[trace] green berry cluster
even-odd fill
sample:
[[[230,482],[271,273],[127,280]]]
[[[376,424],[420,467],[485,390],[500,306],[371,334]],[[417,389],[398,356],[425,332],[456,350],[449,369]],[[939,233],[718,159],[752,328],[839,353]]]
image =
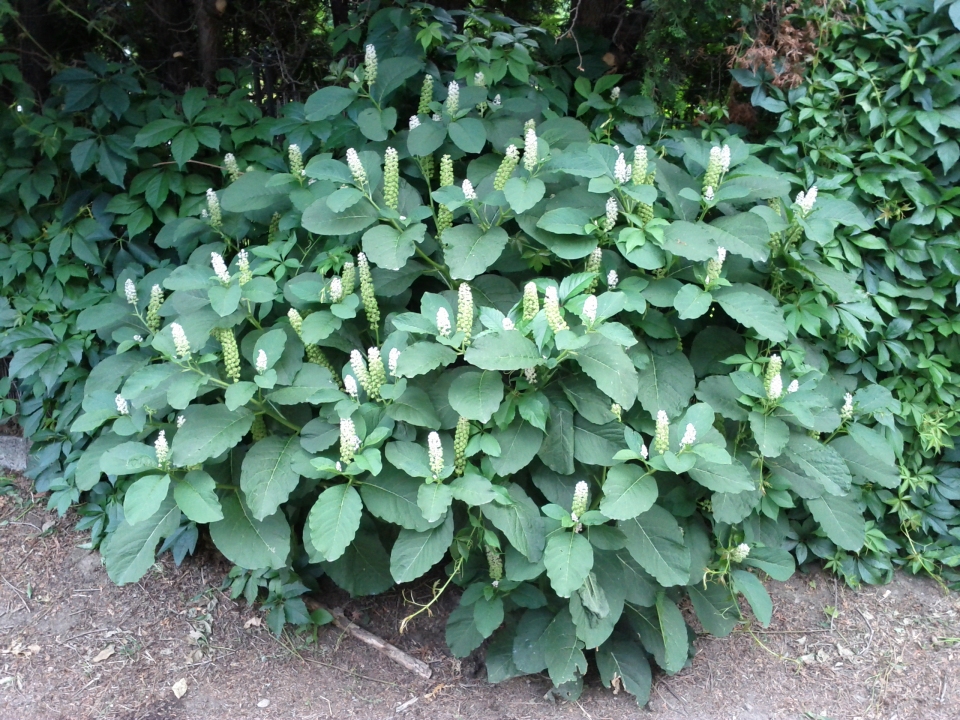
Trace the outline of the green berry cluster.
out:
[[[344,265],[341,271],[342,292],[344,297],[351,295],[355,291],[356,275],[356,269],[354,263],[348,260]]]
[[[429,115],[431,111],[429,106],[433,99],[433,90],[434,80],[431,75],[425,75],[421,89],[418,108],[418,114],[424,115],[425,114]]]
[[[267,429],[262,415],[256,415],[250,428],[251,437],[254,443],[264,439],[267,435]]]
[[[537,286],[531,281],[526,284],[524,288],[522,304],[523,310],[523,319],[527,321],[531,320],[536,316],[539,311],[539,300]]]
[[[155,333],[159,331],[161,326],[161,320],[159,311],[164,301],[164,292],[159,284],[152,285],[149,303],[146,312],[146,323],[151,332]]]
[[[398,209],[399,193],[399,162],[397,150],[389,146],[385,152],[384,177],[384,199],[387,207],[394,210]]]
[[[468,283],[465,282],[460,284],[458,291],[458,307],[457,312],[456,331],[464,333],[464,345],[469,345],[471,336],[474,319],[474,304],[472,295],[472,291]]]
[[[585,262],[584,272],[593,274],[594,275],[584,292],[590,294],[594,292],[598,285],[601,268],[602,258],[602,250],[598,246],[587,258]]]
[[[461,476],[463,475],[466,463],[466,452],[470,431],[470,423],[465,417],[459,417],[456,427],[454,442],[454,467],[456,475]]]
[[[493,184],[494,190],[503,190],[507,182],[512,175],[519,162],[519,150],[515,145],[511,145],[506,149],[506,153],[496,173]]]
[[[487,545],[485,549],[486,558],[488,563],[488,569],[490,576],[494,583],[498,583],[503,577],[503,561],[501,556],[496,549]]]
[[[239,382],[241,368],[239,352],[235,338],[232,329],[215,329],[216,337],[222,347],[227,376],[235,382]]]
[[[368,261],[366,255],[361,252],[358,256],[358,264],[359,272],[361,297],[368,322],[372,330],[377,331],[380,320],[380,313],[375,296],[373,280]]]
[[[440,170],[440,186],[445,187],[452,186],[454,182],[453,163],[450,155],[445,155],[441,157]],[[437,214],[437,233],[438,237],[442,236],[443,232],[447,229],[452,226],[453,214],[446,206],[440,205]]]

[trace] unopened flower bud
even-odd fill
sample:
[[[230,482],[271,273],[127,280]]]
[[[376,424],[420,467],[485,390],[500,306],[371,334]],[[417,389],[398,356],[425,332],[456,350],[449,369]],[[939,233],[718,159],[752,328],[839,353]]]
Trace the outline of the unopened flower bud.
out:
[[[459,476],[463,475],[466,463],[466,449],[468,444],[470,428],[470,423],[465,417],[459,417],[456,428],[454,443],[454,463],[455,473]]]
[[[399,162],[397,150],[389,146],[385,151],[384,178],[384,200],[387,207],[395,210],[398,208],[399,196]]]
[[[372,43],[365,46],[364,69],[364,75],[368,86],[372,86],[376,80],[378,72],[378,63],[376,49]]]
[[[532,281],[527,283],[524,287],[522,306],[523,310],[523,319],[528,321],[534,318],[539,311],[539,299],[537,286]]]
[[[448,115],[455,116],[459,109],[459,96],[460,92],[459,85],[456,81],[451,81],[448,86],[448,94],[445,103],[445,109]]]
[[[556,287],[551,285],[545,290],[544,309],[548,325],[554,333],[569,329],[569,327],[562,317],[560,310],[557,291]]]
[[[302,153],[300,147],[296,144],[290,144],[288,147],[288,158],[290,173],[296,177],[303,177],[305,172]]]
[[[159,284],[154,284],[151,289],[150,300],[147,308],[146,317],[146,323],[151,332],[155,333],[160,330],[161,320],[159,311],[164,301],[164,295],[163,290]]]

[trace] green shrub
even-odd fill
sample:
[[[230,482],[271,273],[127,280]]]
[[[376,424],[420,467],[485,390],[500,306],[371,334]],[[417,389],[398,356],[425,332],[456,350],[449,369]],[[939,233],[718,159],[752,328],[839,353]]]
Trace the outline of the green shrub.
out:
[[[234,594],[254,598],[266,588],[272,627],[309,620],[297,596],[323,573],[353,595],[374,594],[421,577],[442,562],[463,595],[447,626],[447,643],[461,657],[485,642],[491,681],[545,670],[570,698],[578,695],[592,648],[603,680],[647,700],[651,659],[669,673],[683,668],[692,648],[679,604],[688,597],[704,630],[724,636],[742,619],[736,597],[743,594],[761,624],[770,622],[771,602],[755,573],[787,579],[798,532],[853,554],[880,541],[862,516],[883,489],[898,486],[898,400],[867,376],[850,374],[828,344],[813,342],[791,292],[826,316],[870,318],[867,293],[857,277],[831,266],[820,245],[860,241],[874,227],[851,201],[792,182],[735,135],[669,131],[617,76],[573,80],[522,51],[526,30],[497,38],[499,55],[478,53],[463,84],[428,61],[408,33],[413,17],[390,8],[369,21],[381,57],[373,56],[277,119],[262,118],[227,74],[220,97],[194,90],[177,99],[105,62],[60,76],[63,95],[40,113],[8,113],[0,196],[10,209],[1,265],[12,297],[0,353],[13,352],[10,374],[26,388],[20,421],[37,442],[31,472],[59,510],[77,502],[114,582],[135,582],[153,565],[158,546],[181,561],[203,531],[237,568],[230,579]],[[114,87],[143,91],[125,107]]]

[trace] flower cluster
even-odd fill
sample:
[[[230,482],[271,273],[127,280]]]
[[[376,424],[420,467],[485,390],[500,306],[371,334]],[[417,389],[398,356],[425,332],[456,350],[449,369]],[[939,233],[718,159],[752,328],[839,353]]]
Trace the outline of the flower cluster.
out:
[[[231,277],[222,255],[216,252],[211,252],[211,264],[215,274],[222,285],[229,285],[231,281]]]
[[[335,276],[331,278],[329,289],[331,303],[340,303],[343,299],[344,296],[342,280],[340,277]]]
[[[462,185],[462,191],[466,200],[472,201],[477,199],[477,195],[475,190],[472,184],[469,179],[464,179]]]
[[[255,363],[255,369],[258,375],[262,375],[266,372],[268,364],[268,358],[266,353],[263,349],[259,349]]]
[[[551,285],[545,290],[544,309],[548,325],[554,333],[569,329],[569,327],[561,315],[560,311],[557,288]]]
[[[454,176],[452,159],[450,155],[443,155],[441,159],[440,168],[440,187],[448,187],[454,185]],[[453,212],[446,206],[442,204],[438,207],[436,223],[437,229],[437,235],[441,237],[445,230],[452,226],[453,218]]]
[[[185,358],[189,356],[191,352],[190,344],[183,328],[179,323],[175,322],[171,324],[171,331],[177,357],[181,358]]]
[[[515,323],[508,317],[504,317],[501,322],[502,328],[505,331],[510,331],[515,329]]]
[[[238,253],[237,260],[237,264],[239,272],[238,282],[242,286],[249,282],[253,277],[250,266],[249,253],[244,249]]]
[[[242,173],[235,157],[232,153],[227,153],[224,157],[224,163],[228,176],[232,182],[238,180]]]
[[[225,328],[216,330],[215,336],[220,343],[222,348],[226,374],[234,383],[240,380],[241,367],[239,351],[234,334],[232,329]]]
[[[132,279],[128,278],[124,284],[124,289],[125,297],[128,303],[136,306],[138,302],[138,296],[136,286]]]
[[[662,454],[666,453],[669,449],[669,421],[665,411],[661,410],[657,414],[655,432],[653,446],[657,453]]]
[[[366,254],[362,252],[358,254],[357,263],[360,281],[360,292],[364,308],[370,327],[375,330],[378,328],[380,320],[380,313],[375,296],[375,290],[372,275]]]
[[[779,355],[775,354],[770,356],[764,376],[764,387],[767,398],[774,401],[779,399],[783,393],[783,388],[782,379],[780,374],[782,367],[782,360]]]
[[[598,298],[592,294],[587,296],[584,302],[582,314],[582,317],[588,325],[593,325],[596,320],[598,305]]]
[[[446,308],[441,307],[437,310],[436,319],[436,324],[440,335],[444,337],[450,337],[452,328],[449,314]]]
[[[537,287],[534,282],[530,281],[524,287],[522,303],[523,313],[523,319],[526,321],[533,319],[539,311],[539,299]]]
[[[616,270],[611,269],[607,275],[607,285],[610,290],[614,290],[617,286],[619,282],[619,278],[618,274]]]
[[[488,545],[485,548],[485,553],[488,565],[488,571],[494,587],[498,587],[500,581],[503,577],[503,560],[501,555],[492,547]]]
[[[722,269],[727,253],[725,247],[719,247],[717,251],[717,257],[709,260],[707,264],[706,283],[709,286],[714,284],[720,277]]]
[[[347,394],[355,400],[358,399],[359,392],[356,380],[352,375],[347,375],[344,379],[344,387]]]
[[[209,216],[210,224],[214,229],[219,230],[222,225],[222,215],[221,208],[217,194],[211,187],[206,191],[207,207],[207,211]]]
[[[728,553],[729,560],[735,563],[741,563],[749,556],[750,548],[746,543],[740,543],[739,545],[733,548]]]
[[[527,171],[532,173],[536,168],[538,164],[538,140],[534,124],[528,123],[525,129],[523,163],[524,167]]]
[[[451,117],[456,115],[459,109],[459,99],[460,91],[459,84],[455,81],[451,81],[448,86],[448,94],[445,103],[445,110]]]
[[[619,184],[626,184],[632,179],[633,167],[627,164],[625,156],[622,152],[619,155],[615,164],[614,177]]]
[[[812,210],[816,201],[818,192],[817,186],[813,185],[805,194],[802,190],[798,194],[795,201],[800,211],[802,217],[806,217]]]
[[[366,185],[368,180],[366,172],[359,158],[357,151],[353,148],[349,148],[346,153],[346,158],[347,164],[356,184],[362,187]]]
[[[468,283],[462,282],[458,289],[458,301],[456,331],[464,333],[464,345],[468,345],[470,341],[474,319],[474,303],[471,289]]]
[[[411,131],[415,129],[421,125],[420,118],[416,115],[414,115],[409,118],[408,125],[408,129]]]
[[[154,444],[157,462],[159,467],[163,468],[167,466],[169,461],[170,449],[164,430],[160,430]]]
[[[368,370],[362,354],[359,350],[354,349],[350,353],[350,363],[354,376],[366,393],[372,398],[376,397],[373,393],[379,388],[375,388],[370,374]]]
[[[444,468],[443,450],[440,437],[436,431],[431,431],[428,436],[428,457],[430,470],[434,480],[439,480]]]
[[[119,415],[124,416],[129,414],[129,408],[127,400],[120,394],[115,395],[115,402],[117,411]]]
[[[531,385],[537,385],[537,372],[535,367],[529,367],[524,369],[524,376],[527,382]]]
[[[460,476],[464,473],[466,462],[466,450],[469,438],[470,426],[469,420],[461,416],[458,420],[455,431],[454,446],[454,467],[456,475]]]
[[[395,347],[389,351],[388,358],[388,368],[391,376],[396,377],[399,359],[402,351]]]
[[[365,73],[365,79],[368,86],[372,86],[376,80],[378,72],[378,60],[375,46],[368,43],[365,47],[364,67]]]
[[[680,449],[681,451],[687,447],[694,444],[697,436],[695,427],[692,423],[688,423],[685,429],[685,431],[680,441]]]
[[[849,392],[844,395],[844,403],[841,409],[840,414],[842,421],[846,422],[851,420],[853,417],[853,395]]]
[[[145,320],[148,328],[155,333],[160,330],[161,322],[159,311],[164,301],[164,294],[163,290],[159,284],[154,284],[151,289],[150,299],[147,308],[146,316]]]
[[[425,115],[430,114],[430,104],[433,99],[433,88],[434,80],[432,76],[428,74],[424,76],[421,88],[417,113],[420,115]]]
[[[361,445],[361,442],[357,434],[354,422],[349,418],[345,418],[340,420],[340,452],[341,462],[346,464],[352,461]]]
[[[573,532],[580,532],[582,529],[582,525],[579,521],[588,510],[589,496],[589,484],[585,481],[579,481],[575,486],[573,498],[571,506],[571,518],[576,524]]]
[[[609,197],[606,203],[605,209],[604,230],[608,232],[612,231],[616,225],[619,214],[619,206],[617,200],[613,197]]]
[[[352,294],[355,288],[356,274],[356,269],[354,263],[350,261],[345,262],[341,271],[341,287],[344,298],[345,297]]]
[[[288,157],[290,173],[296,177],[305,177],[305,171],[302,153],[300,147],[296,144],[291,143],[288,147]]]
[[[369,376],[372,392],[368,391],[370,397],[375,399],[379,397],[381,388],[386,382],[386,370],[384,367],[380,351],[377,347],[369,347],[367,353],[367,360]]]
[[[589,273],[594,275],[590,282],[586,288],[586,292],[591,293],[596,289],[598,282],[603,256],[602,249],[598,246],[586,258],[584,266],[584,272]]]

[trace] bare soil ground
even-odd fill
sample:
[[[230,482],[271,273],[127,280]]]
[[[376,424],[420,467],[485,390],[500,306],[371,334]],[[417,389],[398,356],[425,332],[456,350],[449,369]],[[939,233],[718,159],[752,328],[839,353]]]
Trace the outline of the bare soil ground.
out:
[[[899,575],[891,585],[852,592],[823,574],[799,575],[787,583],[769,583],[776,609],[771,628],[745,627],[724,639],[701,637],[693,663],[674,677],[656,676],[650,703],[642,711],[629,696],[612,694],[591,674],[579,703],[554,703],[544,697],[551,684],[543,677],[519,678],[497,686],[488,685],[478,662],[451,658],[443,643],[443,623],[456,599],[446,597],[435,617],[418,619],[403,637],[396,632],[400,621],[410,610],[400,592],[354,601],[332,588],[322,601],[344,607],[349,617],[432,666],[435,678],[424,682],[331,625],[320,630],[317,639],[289,634],[274,639],[254,608],[234,602],[216,588],[229,567],[212,552],[201,553],[176,569],[167,555],[141,583],[124,587],[111,585],[97,555],[78,548],[87,538],[73,530],[76,517],[48,514],[23,480],[0,500],[0,720],[159,720],[355,718],[365,720],[400,717],[426,720],[645,719],[758,720],[789,718],[831,719],[944,720],[960,718],[960,595],[945,593],[934,581]],[[427,586],[403,588],[421,601],[429,595]],[[171,689],[180,680],[186,681],[187,693],[178,700]]]

